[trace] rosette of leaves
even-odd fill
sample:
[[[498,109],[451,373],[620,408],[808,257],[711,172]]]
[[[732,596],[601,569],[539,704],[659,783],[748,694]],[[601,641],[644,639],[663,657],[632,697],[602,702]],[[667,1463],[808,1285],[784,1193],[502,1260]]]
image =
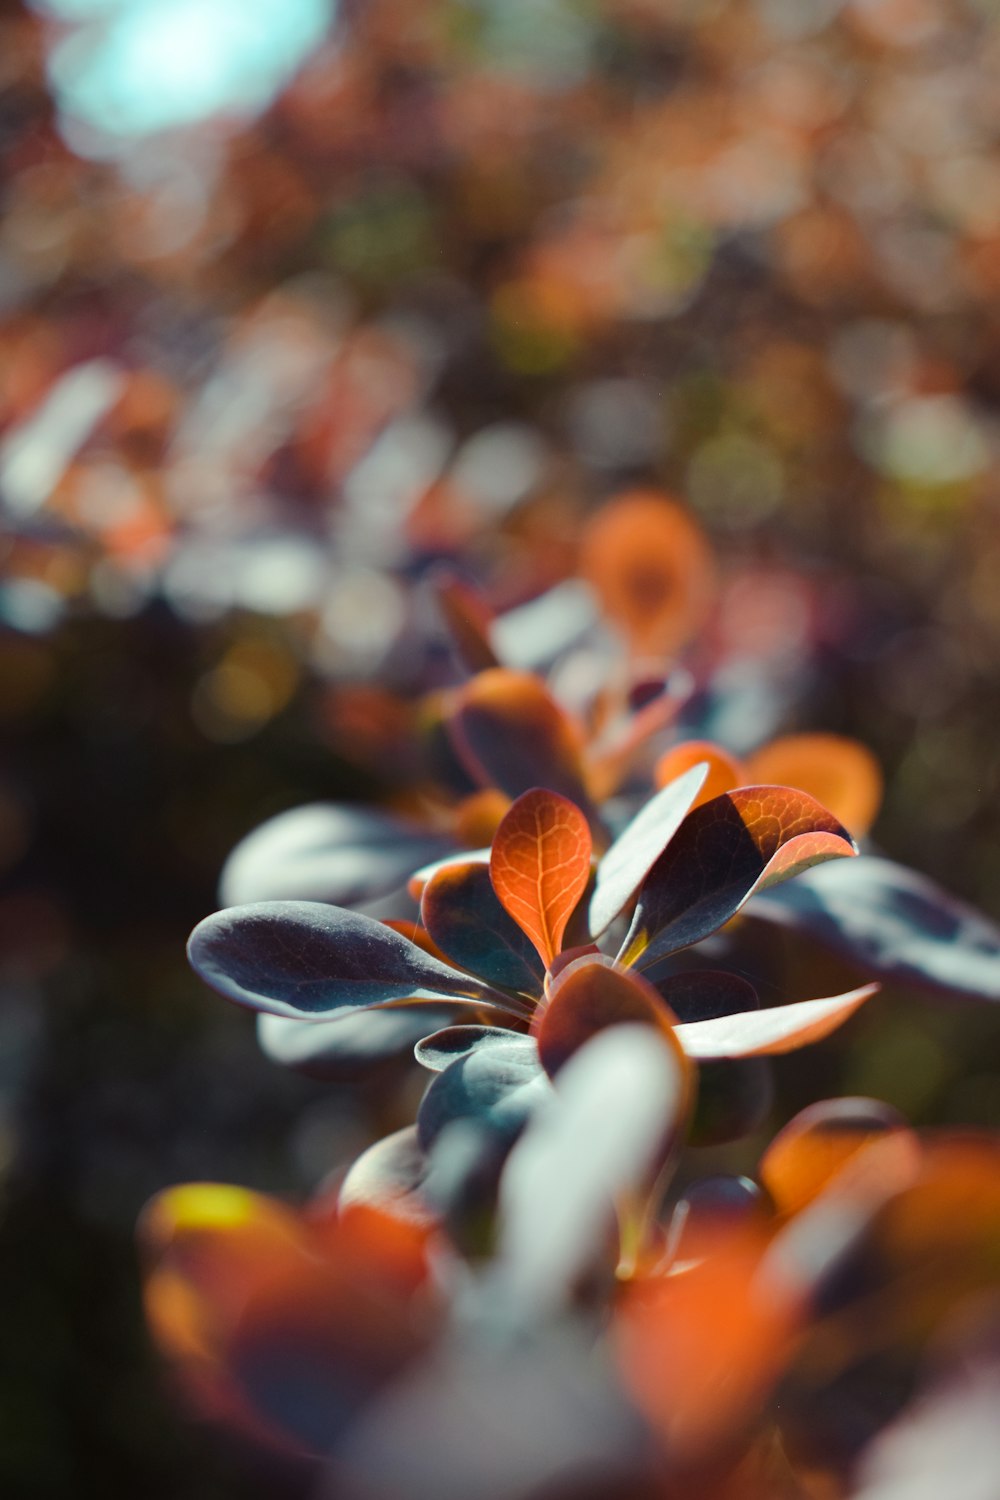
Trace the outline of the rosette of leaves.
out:
[[[819,862],[856,853],[848,832],[812,798],[782,787],[741,788],[692,809],[706,772],[700,765],[661,791],[594,865],[589,820],[571,800],[549,789],[532,789],[516,800],[502,821],[487,857],[451,861],[427,873],[421,893],[421,924],[408,929],[318,902],[268,902],[227,909],[204,920],[191,936],[190,957],[196,970],[226,997],[261,1013],[266,1046],[276,1055],[296,1053],[299,1064],[340,1078],[359,1063],[359,1035],[389,1019],[415,1041],[418,1060],[437,1075],[424,1095],[413,1134],[400,1146],[418,1151],[417,1168],[408,1154],[405,1173],[420,1173],[446,1131],[454,1144],[457,1121],[474,1126],[473,1173],[486,1161],[497,1167],[557,1074],[584,1042],[606,1027],[626,1022],[651,1028],[704,1071],[722,1070],[722,1090],[749,1097],[721,1134],[739,1134],[759,1117],[760,1086],[732,1071],[822,1038],[848,1017],[878,986],[778,1007],[760,1008],[753,986],[736,974],[702,969],[664,973],[664,966],[729,921],[753,894]],[[465,1017],[464,1023],[441,1026],[442,1005]],[[396,1169],[387,1153],[386,1181]]]

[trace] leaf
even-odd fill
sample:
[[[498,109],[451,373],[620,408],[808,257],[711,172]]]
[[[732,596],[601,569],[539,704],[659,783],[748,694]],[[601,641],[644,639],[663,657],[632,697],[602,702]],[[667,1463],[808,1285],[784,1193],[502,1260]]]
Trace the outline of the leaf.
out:
[[[435,943],[449,959],[494,984],[535,996],[540,995],[545,969],[531,941],[503,907],[494,890],[488,865],[471,861],[464,864],[450,864],[439,870],[424,887],[421,904],[422,920]]]
[[[265,1013],[258,1016],[257,1031],[259,1045],[268,1059],[306,1075],[335,1083],[363,1078],[411,1052],[420,1038],[447,1025],[456,1013],[451,1008],[426,1004],[353,1011],[334,1020],[312,1021]]]
[[[559,660],[570,653],[584,649],[599,622],[593,591],[577,578],[569,578],[524,603],[506,611],[495,619],[492,638],[503,661],[520,670],[528,670],[547,675]]]
[[[648,1025],[668,1036],[674,1046],[672,1016],[656,990],[640,977],[621,968],[604,956],[580,958],[568,966],[552,984],[545,1004],[536,1014],[532,1026],[541,1062],[550,1076],[554,1076],[577,1050],[595,1035],[609,1026],[628,1022]]]
[[[697,1179],[688,1185],[684,1193],[677,1201],[670,1216],[663,1259],[663,1266],[694,1258],[707,1237],[732,1228],[738,1235],[744,1226],[754,1227],[765,1223],[769,1211],[760,1188],[750,1177],[721,1174]]]
[[[780,777],[749,776],[738,760],[711,740],[685,740],[665,752],[657,762],[654,772],[654,783],[664,788],[685,774],[693,766],[704,763],[708,767],[704,783],[692,806],[698,806],[734,789],[752,782],[773,781],[784,785]]]
[[[708,772],[706,765],[696,765],[670,785],[666,786],[645,805],[606,852],[598,864],[596,885],[589,909],[591,936],[598,937],[625,907],[677,831],[697,797]]]
[[[435,570],[432,580],[437,603],[458,659],[470,672],[475,673],[498,667],[499,662],[491,642],[492,613],[477,590],[464,582],[446,568]]]
[[[954,898],[930,879],[887,860],[862,855],[846,870],[834,864],[811,870],[788,888],[756,897],[749,914],[803,931],[879,977],[955,993],[1000,1000],[1000,929],[981,913]]]
[[[320,1017],[333,1011],[384,1005],[407,998],[443,997],[516,1009],[516,1003],[425,953],[399,933],[369,917],[317,902],[268,902],[226,909],[203,920],[192,933],[187,950],[194,969],[225,997],[250,1008],[281,1016]]]
[[[503,819],[493,842],[489,872],[498,899],[531,941],[547,967],[560,951],[567,924],[589,881],[592,840],[587,820],[576,805],[548,789],[535,788],[520,796]]]
[[[415,870],[407,882],[407,891],[414,901],[419,901],[427,884],[439,870],[461,867],[469,863],[480,863],[488,867],[491,851],[489,846],[465,851],[454,851],[438,859]]]
[[[531,1038],[520,1036],[501,1043],[472,1051],[453,1062],[432,1081],[421,1103],[417,1118],[418,1137],[423,1150],[430,1151],[445,1128],[457,1121],[470,1120],[485,1126],[493,1136],[509,1146],[516,1138],[531,1115],[548,1096],[551,1086],[538,1060],[537,1049]]]
[[[414,1047],[414,1056],[419,1063],[431,1072],[441,1072],[453,1062],[472,1053],[495,1045],[512,1043],[517,1046],[524,1042],[527,1054],[536,1055],[535,1042],[523,1034],[509,1029],[484,1025],[455,1025],[446,1027],[419,1040]]]
[[[705,622],[715,595],[715,566],[709,545],[695,518],[678,503],[659,491],[640,489],[624,493],[603,507],[585,528],[580,555],[580,572],[596,590],[604,615],[623,632],[635,654],[658,656],[674,653],[691,639]]]
[[[501,1284],[526,1319],[564,1303],[601,1251],[614,1220],[615,1200],[632,1200],[648,1192],[670,1144],[685,1117],[689,1097],[687,1071],[676,1047],[644,1025],[616,1025],[590,1038],[562,1070],[555,1095],[535,1116],[512,1152],[501,1179],[499,1265]]]
[[[799,1112],[773,1139],[760,1160],[757,1174],[779,1213],[786,1215],[797,1213],[826,1189],[830,1181],[862,1150],[891,1134],[898,1134],[918,1150],[917,1140],[903,1116],[891,1106],[879,1100],[864,1098],[840,1098],[820,1101]]]
[[[623,1288],[615,1309],[613,1343],[624,1385],[675,1461],[689,1465],[714,1464],[720,1451],[728,1451],[760,1414],[771,1391],[795,1349],[804,1310],[799,1299],[780,1282],[762,1287],[759,1269],[770,1237],[767,1224],[749,1216],[744,1223],[707,1223],[689,1237],[684,1247],[689,1263],[682,1273],[638,1278]],[[782,1493],[754,1486],[751,1495]]]
[[[446,855],[451,842],[392,814],[332,803],[315,803],[297,808],[265,821],[238,844],[224,866],[219,893],[225,907],[263,900],[317,900],[347,907],[369,901],[401,887],[416,867]]]
[[[884,786],[881,768],[876,758],[864,744],[851,738],[827,733],[804,733],[780,737],[759,749],[748,760],[748,780],[792,786],[808,793],[834,814],[858,839],[867,833],[880,807]]]
[[[853,1500],[920,1500],[947,1495],[950,1500],[985,1500],[1000,1487],[1000,1459],[997,1436],[997,1412],[1000,1408],[1000,1366],[994,1337],[992,1348],[971,1350],[974,1357],[959,1360],[953,1352],[944,1372],[937,1369],[923,1390],[867,1443],[857,1467]]]
[[[650,740],[674,721],[689,698],[693,689],[693,681],[688,674],[678,670],[671,673],[667,681],[661,681],[656,696],[647,701],[639,700],[639,706],[618,716],[604,727],[598,740],[589,742],[587,754],[588,783],[595,797],[602,801],[615,793],[647,747]],[[685,770],[696,763],[696,757],[687,763]]]
[[[687,971],[669,977],[656,983],[655,988],[678,1022],[690,1023],[756,1009],[759,1005],[757,993],[753,986],[739,975],[730,972],[704,969]]]
[[[498,669],[478,674],[459,695],[448,726],[456,749],[468,770],[484,786],[494,786],[514,799],[533,787],[545,786],[589,810],[580,731],[554,700],[540,679],[531,674]]]
[[[359,1206],[344,1216],[330,1236],[327,1257],[314,1256],[303,1264],[275,1264],[268,1282],[254,1291],[224,1343],[220,1361],[236,1388],[271,1429],[289,1434],[301,1454],[324,1455],[340,1437],[350,1431],[368,1401],[426,1351],[433,1325],[431,1316],[412,1317],[413,1287],[398,1284],[398,1260],[408,1234],[412,1242],[426,1233],[423,1223],[393,1218]],[[386,1227],[386,1244],[361,1228],[381,1219]]]
[[[648,1467],[648,1435],[583,1329],[570,1325],[553,1337],[550,1328],[519,1329],[520,1337],[497,1336],[497,1322],[504,1315],[494,1296],[477,1298],[477,1279],[470,1277],[462,1297],[462,1336],[448,1337],[388,1389],[374,1408],[361,1414],[335,1458],[337,1480],[332,1495],[377,1497],[381,1500],[524,1500],[560,1496],[649,1500],[651,1492],[643,1480],[628,1482]],[[588,1476],[599,1475],[596,1489]]]
[[[842,995],[679,1024],[676,1028],[677,1036],[688,1056],[699,1059],[737,1058],[782,1054],[819,1041],[836,1029],[881,987],[877,983]]]
[[[407,1126],[374,1143],[355,1160],[344,1177],[337,1199],[338,1213],[342,1216],[360,1207],[374,1208],[391,1213],[396,1217],[420,1224],[432,1224],[434,1215],[419,1195],[429,1169],[427,1159],[419,1145],[415,1126]]]
[[[633,923],[620,952],[623,961],[645,968],[658,959],[709,936],[732,917],[755,891],[786,879],[813,864],[856,853],[849,835],[836,819],[809,796],[783,787],[750,787],[721,796],[690,813],[680,830],[651,870],[641,888]]]
[[[452,809],[455,840],[461,848],[477,849],[484,845],[488,848],[503,817],[509,808],[511,800],[498,790],[490,788],[471,793]]]

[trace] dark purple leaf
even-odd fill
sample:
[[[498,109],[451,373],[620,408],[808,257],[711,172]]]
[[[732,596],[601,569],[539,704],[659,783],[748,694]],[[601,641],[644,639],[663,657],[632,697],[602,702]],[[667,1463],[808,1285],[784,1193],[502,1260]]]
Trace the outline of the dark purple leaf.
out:
[[[708,765],[697,765],[658,792],[641,810],[607,851],[599,862],[596,883],[589,910],[591,936],[598,937],[626,906],[680,827],[708,774]]]
[[[543,682],[532,674],[498,669],[478,674],[463,692],[449,725],[456,749],[471,774],[484,786],[495,786],[513,799],[535,787],[544,787],[568,798],[586,811],[591,812],[585,777],[580,730],[550,695]]]
[[[446,998],[510,1008],[514,1004],[489,987],[435,959],[393,929],[370,918],[329,905],[305,902],[267,902],[222,910],[203,920],[193,931],[187,950],[194,969],[224,996],[250,1008],[282,1016],[320,1017],[336,1011],[384,1005],[403,999]]]
[[[432,1081],[421,1103],[417,1118],[418,1137],[423,1150],[429,1151],[445,1128],[457,1120],[473,1120],[481,1123],[507,1144],[512,1143],[535,1110],[548,1098],[551,1086],[538,1060],[536,1047],[530,1038],[519,1036],[502,1044],[492,1045],[459,1057]]]
[[[809,871],[791,886],[757,896],[747,914],[801,930],[881,978],[1000,1001],[1000,927],[923,876],[885,859],[862,855],[847,868],[835,863]]]
[[[487,863],[446,864],[424,886],[421,904],[421,920],[435,943],[449,958],[493,984],[539,996],[546,969],[533,944],[497,899]]]
[[[808,795],[783,787],[747,787],[718,797],[691,812],[642,884],[632,925],[621,950],[622,961],[645,969],[661,957],[702,940],[729,920],[756,889],[787,879],[814,863],[855,853],[853,841],[839,822]]]
[[[738,975],[726,971],[706,970],[693,970],[677,974],[658,982],[654,986],[680,1022],[695,1022],[755,1009],[759,1004],[757,992],[749,982]]]

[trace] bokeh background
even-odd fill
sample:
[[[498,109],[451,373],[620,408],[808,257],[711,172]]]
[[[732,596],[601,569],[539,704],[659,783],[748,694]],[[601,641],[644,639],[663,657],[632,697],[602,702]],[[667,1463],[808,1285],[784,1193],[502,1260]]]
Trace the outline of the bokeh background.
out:
[[[779,729],[824,728],[860,737],[879,756],[888,788],[874,843],[1000,918],[1000,90],[1000,7],[992,0],[339,0],[4,0],[0,8],[0,1204],[0,1492],[14,1496],[278,1494],[274,1475],[179,1413],[142,1329],[132,1227],[146,1197],[178,1179],[220,1179],[302,1195],[381,1127],[376,1100],[286,1074],[258,1055],[252,1022],[213,998],[185,969],[185,933],[215,904],[217,872],[233,843],[267,815],[315,798],[393,800],[397,777],[368,748],[392,742],[392,706],[446,680],[447,664],[425,581],[435,563],[457,562],[499,609],[525,602],[572,572],[581,522],[609,494],[639,484],[683,496],[712,539],[725,580],[716,636],[756,692],[737,730],[749,745]],[[1000,1046],[989,1008],[895,991],[833,1044],[779,1064],[774,1124],[820,1093],[879,1093],[919,1120],[1000,1124]]]

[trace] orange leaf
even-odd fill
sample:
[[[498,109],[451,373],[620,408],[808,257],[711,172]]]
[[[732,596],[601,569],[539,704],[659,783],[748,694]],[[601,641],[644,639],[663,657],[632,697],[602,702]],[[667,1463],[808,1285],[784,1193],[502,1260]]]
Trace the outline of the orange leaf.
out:
[[[460,661],[471,672],[490,670],[500,665],[490,639],[492,615],[485,601],[476,590],[443,568],[434,579],[438,607]]]
[[[692,809],[753,780],[738,760],[714,742],[706,740],[692,740],[679,743],[664,753],[657,762],[654,773],[655,785],[662,787],[677,779],[696,764],[707,763],[709,767],[708,775],[700,793],[692,805]],[[771,778],[758,778],[763,781]]]
[[[490,860],[490,873],[494,889],[502,905],[532,941],[547,966],[559,952],[568,922],[589,881],[592,843],[589,826],[582,812],[569,800],[547,789],[535,788],[524,793],[512,806],[497,829]]]
[[[806,792],[826,807],[858,838],[867,832],[877,813],[882,799],[883,779],[878,761],[866,746],[850,738],[826,733],[805,733],[780,737],[756,751],[748,760],[748,781],[787,785]]]
[[[774,1138],[761,1159],[758,1175],[780,1214],[797,1213],[821,1193],[852,1159],[872,1144],[895,1134],[916,1148],[916,1139],[902,1115],[883,1101],[864,1098],[840,1098],[819,1102],[806,1108],[793,1118]]]
[[[584,531],[579,571],[594,587],[606,617],[622,630],[635,654],[671,655],[687,643],[705,622],[716,590],[714,562],[709,545],[695,519],[679,504],[656,490],[634,490],[621,495],[600,510]]]
[[[691,1266],[671,1276],[641,1278],[625,1289],[615,1312],[614,1343],[620,1370],[630,1395],[667,1445],[672,1457],[691,1462],[703,1461],[725,1445],[731,1447],[751,1427],[796,1346],[802,1309],[783,1286],[760,1286],[759,1270],[768,1240],[767,1226],[757,1220],[738,1227],[709,1226],[689,1248]]]

